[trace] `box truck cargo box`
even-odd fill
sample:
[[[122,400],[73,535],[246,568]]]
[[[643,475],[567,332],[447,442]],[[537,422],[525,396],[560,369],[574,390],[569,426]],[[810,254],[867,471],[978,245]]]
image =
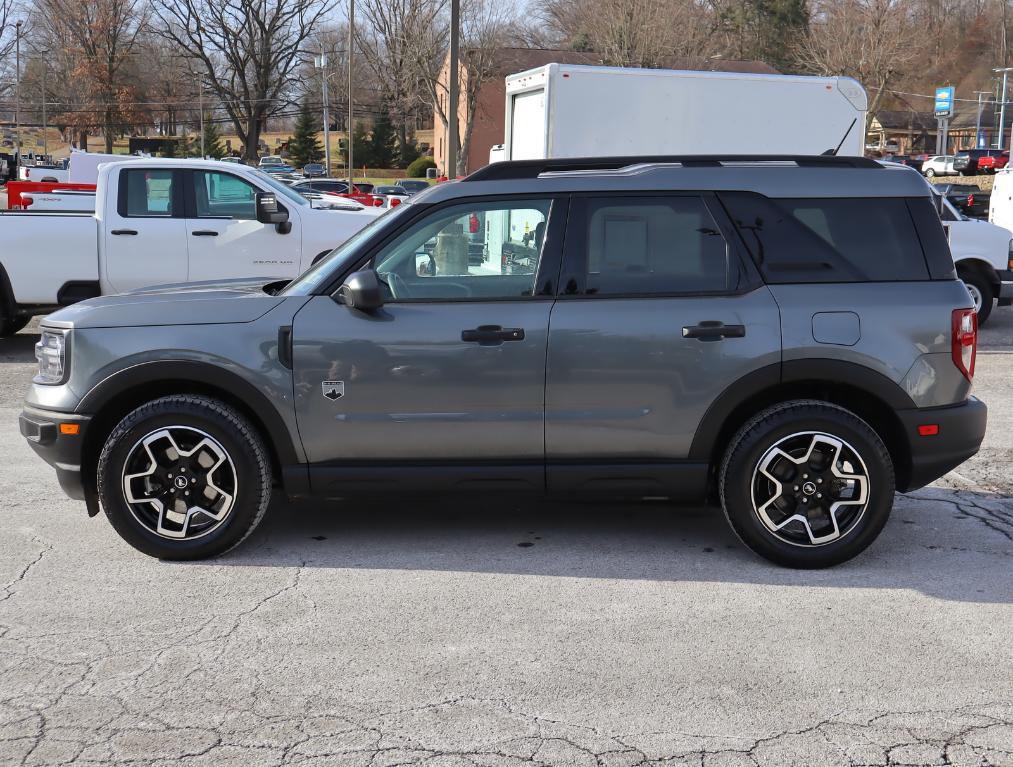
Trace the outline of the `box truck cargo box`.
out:
[[[851,78],[636,69],[550,64],[506,77],[506,129],[504,159],[513,160],[574,157],[700,154],[819,154],[839,148],[840,155],[863,155],[867,96],[861,85]]]

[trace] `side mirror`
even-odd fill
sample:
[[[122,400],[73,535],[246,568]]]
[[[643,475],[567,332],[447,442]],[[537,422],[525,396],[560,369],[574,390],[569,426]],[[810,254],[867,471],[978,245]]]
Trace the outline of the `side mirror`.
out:
[[[350,308],[368,312],[382,307],[384,303],[380,280],[376,272],[371,269],[366,269],[351,274],[337,292],[337,300]]]
[[[278,201],[277,195],[272,192],[260,192],[256,194],[256,207],[257,219],[260,223],[269,224],[284,224],[288,222],[289,218],[288,212]]]

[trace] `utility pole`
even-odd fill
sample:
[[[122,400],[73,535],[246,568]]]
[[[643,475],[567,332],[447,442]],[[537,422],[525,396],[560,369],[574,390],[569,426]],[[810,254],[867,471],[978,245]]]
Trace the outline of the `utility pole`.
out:
[[[977,96],[978,103],[976,123],[975,142],[975,148],[979,148],[981,135],[981,120],[983,107],[982,96],[987,96],[991,94],[991,91],[973,91]]]
[[[20,81],[21,77],[20,58],[20,42],[22,22],[17,20],[16,25],[16,73],[15,112],[16,134],[16,163],[19,167],[21,163],[22,142],[20,114]]]
[[[353,58],[354,36],[354,0],[349,0],[348,37],[347,47],[348,79],[346,139],[348,164],[348,193],[355,193],[353,180],[354,170],[353,141]]]
[[[205,157],[205,134],[204,111],[203,102],[204,80],[202,76],[198,74],[197,79],[199,94],[200,129],[200,155],[202,159]]]
[[[47,112],[46,98],[47,86],[48,58],[49,51],[44,51],[42,57],[42,110],[43,144],[43,152],[47,157],[48,162],[48,135]]]
[[[459,88],[459,52],[460,0],[451,0],[449,67],[449,83],[447,147],[447,168],[444,172],[448,179],[454,179],[457,175],[458,112]]]
[[[1005,114],[1007,98],[1007,94],[1008,74],[1013,68],[1010,67],[994,68],[993,72],[1002,74],[1001,98],[1000,103],[1000,112],[997,142],[997,149],[1002,150],[1003,148],[1005,127]]]
[[[321,51],[320,56],[315,59],[315,64],[317,68],[321,70],[323,109],[323,127],[325,150],[326,177],[330,177],[331,171],[331,152],[329,136],[329,111],[328,88],[328,76],[326,71],[327,59],[321,42]]]

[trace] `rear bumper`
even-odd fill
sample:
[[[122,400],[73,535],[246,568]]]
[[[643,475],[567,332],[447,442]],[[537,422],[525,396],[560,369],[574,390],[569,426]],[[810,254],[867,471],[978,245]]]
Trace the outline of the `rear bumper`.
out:
[[[1013,270],[1003,270],[997,272],[1000,281],[998,297],[1000,301],[1013,301]],[[1007,302],[1002,305],[1008,305]]]
[[[911,462],[904,486],[897,489],[903,492],[915,490],[939,478],[977,453],[985,435],[987,419],[987,406],[975,397],[969,397],[967,401],[958,405],[938,408],[903,410],[898,412],[911,450]],[[923,425],[938,425],[938,433],[931,436],[921,436],[917,428]]]
[[[34,451],[55,469],[61,488],[72,499],[87,500],[86,488],[82,478],[81,466],[85,433],[92,417],[69,413],[62,413],[26,407],[19,417],[20,431]],[[76,435],[61,434],[60,424],[78,424],[79,430]]]

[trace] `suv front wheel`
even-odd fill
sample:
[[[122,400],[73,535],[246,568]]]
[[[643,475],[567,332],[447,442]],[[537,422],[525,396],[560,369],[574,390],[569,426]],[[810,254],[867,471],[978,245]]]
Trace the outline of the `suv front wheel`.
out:
[[[719,477],[719,489],[724,512],[735,533],[754,552],[778,564],[799,568],[824,568],[848,560],[866,549],[882,531],[892,508],[895,486],[893,464],[883,441],[865,421],[846,409],[823,401],[799,400],[778,404],[758,414],[737,432],[725,454]]]
[[[217,556],[236,546],[252,533],[266,512],[271,490],[270,462],[262,439],[246,418],[224,402],[198,395],[175,395],[153,400],[132,411],[117,425],[107,439],[98,462],[98,489],[103,508],[115,530],[133,547],[151,556],[173,560],[189,560]]]

